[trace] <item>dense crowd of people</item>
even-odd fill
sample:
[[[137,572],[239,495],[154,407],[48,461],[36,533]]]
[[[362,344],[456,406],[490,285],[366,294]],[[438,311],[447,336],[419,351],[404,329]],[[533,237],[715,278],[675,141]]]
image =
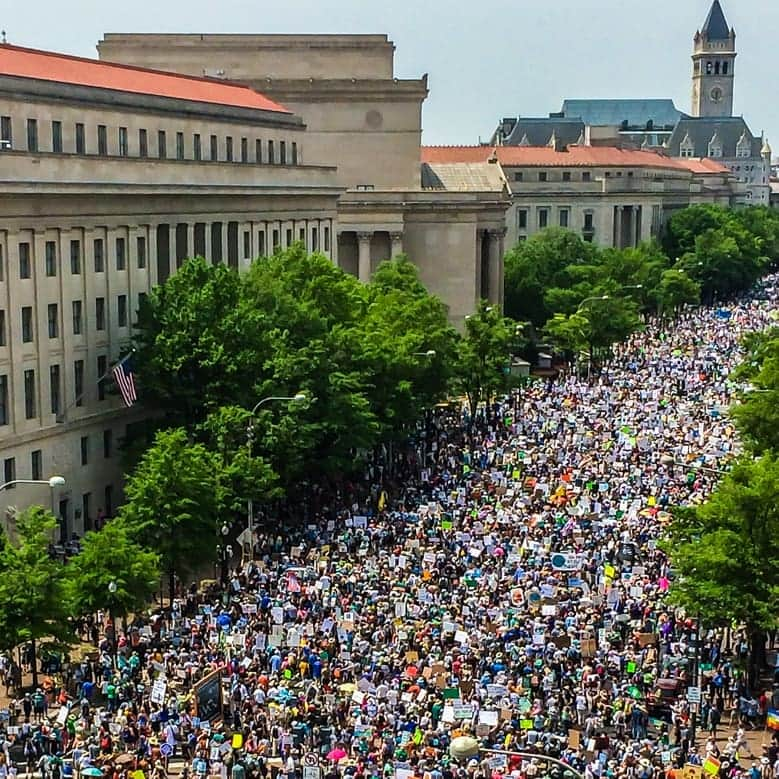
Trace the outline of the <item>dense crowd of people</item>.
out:
[[[653,779],[665,774],[708,776],[779,779],[779,742],[751,757],[746,733],[779,704],[776,689],[749,690],[745,675],[745,639],[736,624],[726,640],[666,603],[674,574],[658,544],[672,506],[703,502],[740,443],[725,412],[735,389],[728,375],[741,358],[740,337],[769,325],[777,289],[770,278],[754,293],[719,309],[693,309],[669,327],[650,326],[615,349],[614,358],[589,380],[570,375],[530,384],[471,418],[459,405],[431,413],[406,448],[369,465],[363,481],[321,501],[302,525],[257,535],[253,554],[231,567],[227,582],[183,591],[170,608],[136,620],[119,634],[116,651],[102,634],[98,653],[48,680],[49,687],[14,702],[2,727],[7,774],[11,749],[22,745],[27,766],[56,779],[72,764],[81,775],[162,779],[176,757],[188,776],[281,776],[292,779],[387,777],[429,779],[489,779],[505,775],[530,779],[565,770],[545,758],[555,758],[590,779]],[[487,751],[464,755],[449,749],[454,739],[471,736]]]

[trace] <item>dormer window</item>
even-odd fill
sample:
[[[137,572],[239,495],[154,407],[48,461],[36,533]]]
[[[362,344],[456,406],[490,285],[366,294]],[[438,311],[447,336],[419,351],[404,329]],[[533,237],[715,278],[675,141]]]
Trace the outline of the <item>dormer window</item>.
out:
[[[716,158],[722,157],[723,151],[721,144],[709,143],[708,155],[709,157]]]

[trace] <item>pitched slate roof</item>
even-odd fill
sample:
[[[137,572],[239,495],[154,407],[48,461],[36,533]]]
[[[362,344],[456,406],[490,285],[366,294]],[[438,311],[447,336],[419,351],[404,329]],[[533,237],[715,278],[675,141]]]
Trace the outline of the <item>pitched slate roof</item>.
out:
[[[500,192],[506,189],[506,180],[499,165],[483,161],[467,162],[423,162],[421,167],[422,187],[426,189],[442,189],[450,191],[476,191],[480,192],[495,191]]]
[[[226,81],[188,76],[78,57],[57,53],[0,44],[0,75],[139,94],[289,114],[290,111],[249,87]]]
[[[714,0],[708,15],[700,32],[710,40],[728,40],[730,31],[720,4],[720,0]]]
[[[544,146],[549,144],[553,134],[558,144],[565,146],[575,144],[584,132],[584,123],[579,118],[526,118],[520,117],[509,135],[503,139],[503,144],[510,146],[528,145],[533,146]]]
[[[671,136],[668,143],[668,153],[672,156],[678,156],[683,141],[687,138],[692,142],[694,157],[704,157],[708,156],[709,143],[716,134],[722,145],[724,158],[734,158],[736,154],[736,147],[743,134],[750,140],[752,153],[752,157],[759,157],[762,144],[761,139],[754,137],[743,118],[739,117],[712,118],[702,117],[700,118],[685,118],[680,121]]]
[[[672,158],[654,151],[636,150],[627,150],[615,147],[587,146],[572,146],[564,151],[557,151],[547,146],[540,147],[494,146],[483,145],[479,146],[422,146],[422,164],[437,169],[441,164],[485,162],[495,157],[502,167],[648,167],[675,170],[690,170],[697,173],[728,173],[729,169],[715,161],[686,158]]]
[[[648,122],[652,121],[655,128],[672,127],[685,115],[676,108],[672,99],[565,99],[560,112],[567,118],[579,118],[588,126],[621,126],[624,121],[630,127],[645,128]]]

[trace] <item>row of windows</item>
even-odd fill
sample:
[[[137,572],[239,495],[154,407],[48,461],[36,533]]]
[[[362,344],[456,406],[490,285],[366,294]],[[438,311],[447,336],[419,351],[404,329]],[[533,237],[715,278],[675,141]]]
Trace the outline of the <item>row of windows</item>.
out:
[[[33,312],[32,306],[22,306],[21,311],[21,343],[33,343],[35,339]],[[60,312],[58,303],[50,303],[47,307],[47,331],[49,339],[56,339],[60,337]],[[74,300],[71,304],[71,322],[73,335],[83,335],[86,326],[82,300]],[[117,327],[122,328],[128,327],[128,295],[119,293],[116,297],[116,317]],[[94,306],[95,328],[98,332],[106,330],[107,313],[106,306],[106,299],[102,297],[96,297]],[[0,347],[8,346],[6,316],[6,310],[0,309]],[[144,299],[145,293],[139,293],[139,302]]]
[[[537,171],[536,175],[538,183],[556,180],[549,177],[548,171]],[[560,180],[564,182],[569,182],[573,180],[571,171],[562,171]],[[592,180],[592,176],[591,171],[582,171],[581,174],[580,180],[584,182],[588,182]],[[523,171],[516,171],[514,174],[514,182],[521,182],[525,180],[524,173]]]
[[[38,417],[38,386],[35,369],[26,369],[23,373],[23,386],[25,419],[34,419]],[[60,415],[66,410],[63,404],[62,371],[60,364],[52,364],[49,368],[49,410],[51,414]],[[82,407],[85,393],[85,360],[79,359],[73,362],[73,393],[70,403],[76,407]],[[0,426],[10,425],[12,409],[9,404],[9,379],[7,374],[0,374]],[[107,355],[99,355],[96,360],[97,379],[97,401],[105,401],[109,364]]]
[[[544,229],[550,226],[551,207],[536,207],[536,225],[538,229]],[[528,229],[530,208],[519,208],[517,211],[517,228],[521,231]],[[560,227],[566,228],[570,227],[571,219],[571,211],[570,207],[562,207],[558,209],[558,223]],[[583,232],[590,232],[594,231],[593,212],[584,212]]]
[[[50,240],[45,242],[44,251],[44,272],[47,277],[56,277],[59,271],[58,242]],[[31,279],[33,272],[32,248],[29,242],[18,242],[19,279]],[[83,260],[81,240],[73,239],[69,245],[69,261],[71,274],[80,275],[82,271]],[[127,267],[127,253],[126,238],[116,237],[113,246],[116,271],[124,271]],[[105,243],[103,238],[95,238],[93,242],[94,272],[99,273],[105,272],[106,267]],[[147,257],[146,237],[139,235],[136,239],[136,262],[139,269],[146,269]],[[2,244],[0,247],[0,282],[5,279],[5,263]]]
[[[246,137],[209,135],[207,145],[200,133],[193,133],[190,140],[189,135],[179,131],[170,136],[166,130],[156,130],[156,141],[146,128],[139,128],[133,143],[127,127],[111,128],[116,134],[116,153],[110,156],[166,159],[170,157],[178,160],[213,161],[290,165],[299,165],[298,143],[293,141],[253,139],[253,143]],[[90,147],[98,156],[109,156],[109,129],[107,125],[100,124],[95,127],[94,142]],[[34,118],[26,118],[26,150],[32,152],[42,151],[39,133],[39,121]],[[46,144],[46,151],[65,153],[62,121],[52,120],[50,124],[50,144]],[[72,145],[66,152],[81,155],[87,155],[87,131],[84,123],[75,123]],[[11,116],[1,116],[0,121],[0,148],[13,149],[13,125]]]

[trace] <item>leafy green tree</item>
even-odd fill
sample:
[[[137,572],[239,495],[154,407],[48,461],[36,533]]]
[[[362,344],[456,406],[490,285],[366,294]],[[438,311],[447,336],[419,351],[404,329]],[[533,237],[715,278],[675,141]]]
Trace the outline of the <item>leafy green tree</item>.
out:
[[[550,340],[554,346],[566,353],[569,360],[573,360],[578,353],[589,347],[591,329],[589,320],[583,313],[576,313],[569,315],[557,313],[545,324],[544,333]]]
[[[465,396],[468,401],[472,418],[476,415],[479,404],[483,402],[488,405],[497,396],[508,391],[511,385],[510,369],[511,349],[516,348],[518,336],[516,323],[501,315],[499,310],[482,299],[475,314],[466,318],[464,336],[460,341],[453,379],[454,392]]]
[[[23,643],[31,642],[35,655],[37,643],[45,637],[67,646],[75,638],[67,616],[63,566],[49,555],[49,546],[58,526],[56,519],[50,512],[38,506],[33,506],[18,514],[15,519],[17,543],[4,537],[0,554],[0,649],[10,650]],[[37,661],[33,665],[33,685],[38,686]]]
[[[66,568],[66,592],[71,611],[75,616],[81,616],[103,610],[122,616],[145,607],[153,594],[158,588],[160,576],[159,557],[157,553],[144,548],[134,541],[130,531],[122,519],[114,519],[106,524],[102,530],[89,532],[84,537],[80,552],[70,560]],[[116,584],[116,591],[112,593],[108,588],[112,581]]]
[[[729,474],[725,476],[707,502],[700,507],[675,511],[666,544],[676,575],[671,597],[691,614],[699,614],[707,625],[724,626],[734,620],[746,626],[752,649],[752,677],[761,658],[765,640],[765,631],[777,629],[779,609],[779,462],[772,452],[754,460],[746,458],[736,463]]]
[[[660,313],[676,315],[681,307],[687,304],[697,304],[700,299],[700,284],[689,277],[684,271],[676,269],[667,269],[662,274],[657,294]]]
[[[217,533],[221,523],[225,495],[224,480],[219,456],[199,443],[192,443],[186,431],[180,428],[159,432],[129,478],[125,488],[126,502],[118,511],[131,539],[158,554],[169,581],[169,590],[172,598],[176,573],[194,572],[214,558]]]
[[[674,262],[685,254],[695,251],[697,237],[710,230],[716,230],[725,226],[731,218],[729,210],[718,205],[700,204],[676,211],[667,222],[664,240],[664,247],[668,256]]]

